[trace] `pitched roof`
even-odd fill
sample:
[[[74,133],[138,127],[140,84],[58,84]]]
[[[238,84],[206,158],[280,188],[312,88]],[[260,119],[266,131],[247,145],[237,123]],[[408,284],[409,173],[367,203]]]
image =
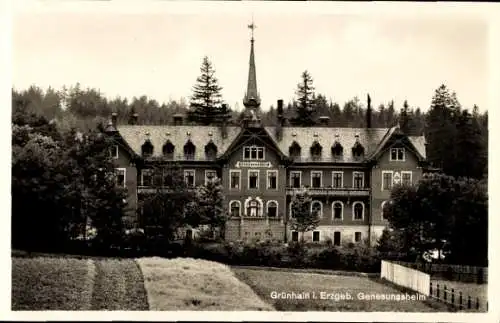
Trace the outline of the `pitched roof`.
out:
[[[265,127],[265,129],[278,148],[285,156],[289,156],[289,149],[294,141],[301,147],[300,161],[313,161],[310,152],[311,147],[316,140],[322,147],[322,154],[320,159],[313,159],[317,162],[356,162],[351,151],[356,142],[356,135],[359,135],[358,140],[365,150],[365,157],[371,156],[382,147],[394,131],[394,128],[341,128],[319,127],[283,127],[281,141],[276,137],[276,127]],[[167,126],[149,125],[123,125],[117,127],[118,132],[135,153],[141,156],[141,147],[148,138],[154,146],[153,157],[161,157],[163,153],[163,145],[169,140],[175,147],[174,160],[185,160],[183,146],[190,140],[195,146],[195,160],[206,161],[205,147],[211,140],[217,147],[217,157],[222,156],[241,132],[243,128],[236,126],[227,126],[227,138],[222,138],[221,128],[214,126],[189,126],[185,125],[177,126],[171,125]],[[425,157],[425,140],[423,136],[412,136],[408,138],[420,154]],[[343,156],[339,158],[333,158],[331,149],[337,140],[343,146]]]
[[[365,149],[365,156],[369,156],[378,146],[384,136],[389,130],[389,128],[340,128],[318,127],[283,127],[282,140],[277,140],[275,127],[266,127],[266,129],[283,153],[288,156],[290,147],[294,141],[301,147],[301,152],[300,161],[313,161],[310,152],[310,148],[316,140],[322,147],[322,154],[320,159],[315,159],[315,161],[324,162],[329,162],[333,161],[342,162],[355,162],[352,153],[352,149],[356,142],[356,134],[360,143]],[[332,146],[334,145],[336,140],[343,146],[343,154],[342,158],[333,158],[331,151]]]
[[[426,158],[426,141],[424,136],[408,136],[408,138],[410,141],[414,146],[417,151],[421,154],[424,159]]]
[[[223,139],[220,127],[212,126],[175,126],[171,125],[167,126],[149,125],[124,125],[116,127],[122,137],[137,154],[141,156],[141,148],[145,141],[149,138],[154,148],[152,157],[159,157],[163,155],[163,145],[169,140],[175,147],[174,156],[174,160],[184,160],[184,145],[190,140],[196,146],[195,155],[195,160],[206,160],[205,153],[205,147],[211,140],[217,147],[217,157],[221,156],[241,131],[241,127],[227,127],[227,137]]]

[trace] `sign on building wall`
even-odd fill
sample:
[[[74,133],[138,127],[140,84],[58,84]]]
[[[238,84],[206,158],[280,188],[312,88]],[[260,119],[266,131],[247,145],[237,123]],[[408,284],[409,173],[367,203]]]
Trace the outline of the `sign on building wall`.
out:
[[[271,162],[267,161],[268,162],[252,161],[237,161],[235,165],[236,168],[246,167],[249,168],[271,168],[272,166]]]

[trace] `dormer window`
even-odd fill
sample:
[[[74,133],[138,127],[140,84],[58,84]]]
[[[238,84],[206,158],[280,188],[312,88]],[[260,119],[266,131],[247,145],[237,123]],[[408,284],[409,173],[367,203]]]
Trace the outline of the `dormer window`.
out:
[[[363,158],[364,154],[364,147],[358,142],[357,141],[352,149],[352,152],[354,159],[359,159]]]
[[[260,146],[256,146],[252,145],[254,146],[245,146],[243,149],[243,159],[246,160],[264,160],[264,147]]]
[[[299,158],[301,155],[301,148],[299,144],[295,141],[294,141],[290,147],[289,149],[289,153],[290,157],[295,158]]]
[[[405,161],[405,149],[403,148],[391,148],[390,151],[390,161]]]
[[[154,147],[149,139],[148,138],[142,146],[141,149],[142,156],[146,158],[149,157],[151,157],[153,155]]]
[[[170,141],[171,140],[167,140],[163,147],[163,154],[166,159],[173,160],[174,155],[175,147]]]
[[[322,151],[322,146],[318,143],[320,142],[315,141],[311,147],[310,149],[310,153],[313,160],[316,160],[321,159]]]
[[[211,140],[205,147],[205,155],[207,160],[213,160],[216,158],[217,154],[217,147]]]
[[[188,141],[184,146],[184,158],[187,160],[194,160],[196,147],[195,146],[191,141],[192,140],[188,140]]]
[[[332,149],[332,154],[334,157],[335,158],[341,158],[343,155],[343,148],[339,141],[335,141],[334,146],[333,144],[331,151]]]

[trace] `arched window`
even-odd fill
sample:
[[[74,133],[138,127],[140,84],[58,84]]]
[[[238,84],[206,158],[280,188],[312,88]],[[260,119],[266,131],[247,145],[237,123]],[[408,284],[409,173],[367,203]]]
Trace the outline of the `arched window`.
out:
[[[364,216],[364,203],[359,201],[358,201],[353,203],[353,219],[356,220],[363,220]]]
[[[231,217],[240,217],[241,215],[241,202],[239,201],[234,200],[229,203],[229,205]]]
[[[186,160],[194,160],[195,152],[196,148],[194,144],[190,141],[192,140],[188,140],[188,141],[184,146],[184,156]]]
[[[278,215],[278,205],[277,201],[272,200],[267,202],[267,213],[268,217],[277,217]]]
[[[364,155],[364,148],[357,140],[356,142],[352,149],[352,154],[354,158],[355,159],[359,159],[363,157]]]
[[[310,150],[311,157],[314,161],[315,160],[321,159],[322,151],[322,147],[319,143],[318,141],[315,141],[311,147]]]
[[[311,212],[316,212],[316,215],[321,218],[322,216],[323,210],[323,206],[321,202],[319,201],[312,201],[311,204]]]
[[[293,218],[293,202],[292,200],[289,204],[289,217],[290,219]]]
[[[343,148],[339,141],[335,141],[335,142],[331,149],[332,150],[332,154],[335,158],[339,158],[343,156]]]
[[[381,204],[381,219],[384,220],[387,218],[384,215],[384,209],[387,203],[387,201],[383,201]]]
[[[263,208],[262,201],[259,199],[247,199],[245,202],[245,215],[249,217],[262,217],[263,215]]]
[[[301,155],[301,148],[299,144],[295,141],[294,141],[289,148],[289,153],[290,157],[295,158],[299,158]]]
[[[212,142],[214,141],[210,141],[205,147],[205,155],[207,160],[212,160],[216,158],[217,154],[217,146]]]
[[[172,160],[174,156],[175,147],[170,140],[166,140],[168,141],[163,145],[163,155],[164,155],[166,159]]]
[[[154,147],[149,139],[147,139],[141,147],[141,152],[143,157],[151,157],[153,154]]]
[[[334,201],[332,204],[332,216],[334,220],[342,220],[343,218],[343,203],[340,201]]]

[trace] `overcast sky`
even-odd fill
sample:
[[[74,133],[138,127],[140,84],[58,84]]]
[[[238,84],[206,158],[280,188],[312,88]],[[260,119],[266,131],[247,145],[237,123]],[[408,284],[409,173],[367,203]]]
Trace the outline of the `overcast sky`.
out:
[[[443,82],[456,93],[463,106],[470,109],[475,103],[484,111],[488,106],[489,67],[488,26],[486,22],[474,17],[436,16],[402,17],[386,15],[348,15],[312,13],[284,13],[258,11],[253,13],[255,22],[255,49],[258,87],[264,110],[281,98],[286,102],[294,98],[296,86],[302,72],[307,69],[313,77],[316,91],[341,104],[357,95],[365,103],[367,92],[371,95],[374,105],[394,100],[398,109],[406,98],[412,107],[428,108],[435,89]],[[105,10],[54,12],[46,10],[42,13],[23,10],[16,13],[13,19],[13,86],[21,90],[34,83],[42,87],[70,85],[80,82],[84,87],[97,87],[108,97],[120,96],[129,98],[143,94],[162,102],[183,97],[189,98],[204,55],[208,55],[215,67],[224,98],[234,109],[236,102],[241,110],[248,73],[250,31],[247,27],[251,20],[253,10],[239,10],[232,13],[199,13],[174,14],[164,11],[154,13],[136,12],[122,13]]]

